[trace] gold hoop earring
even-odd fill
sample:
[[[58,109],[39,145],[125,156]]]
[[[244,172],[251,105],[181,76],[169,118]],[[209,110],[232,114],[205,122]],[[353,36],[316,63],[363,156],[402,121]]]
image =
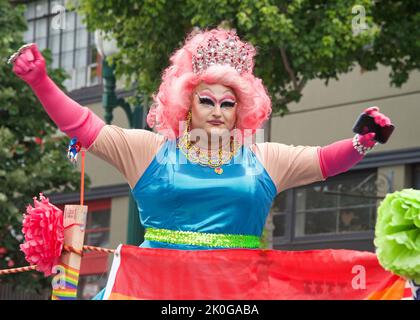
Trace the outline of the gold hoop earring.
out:
[[[187,121],[186,132],[189,132],[191,129],[192,118],[192,114],[191,110],[189,110],[187,116]]]

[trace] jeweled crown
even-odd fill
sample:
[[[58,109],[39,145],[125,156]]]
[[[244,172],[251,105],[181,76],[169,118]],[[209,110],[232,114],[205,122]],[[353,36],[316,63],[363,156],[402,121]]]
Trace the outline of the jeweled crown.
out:
[[[253,64],[253,57],[255,54],[255,48],[249,44],[241,41],[234,31],[228,31],[228,35],[226,40],[222,42],[213,35],[207,40],[205,44],[200,44],[197,49],[196,53],[192,57],[193,73],[200,74],[210,66],[217,64],[222,65],[227,64],[235,68],[239,74],[247,72],[252,72]]]

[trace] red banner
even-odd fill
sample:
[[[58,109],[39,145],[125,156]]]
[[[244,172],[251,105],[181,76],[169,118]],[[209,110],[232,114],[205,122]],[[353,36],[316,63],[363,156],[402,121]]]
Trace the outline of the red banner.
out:
[[[183,250],[140,248],[121,244],[116,253],[103,299],[149,299],[194,300],[198,299],[209,300],[264,300],[297,299],[323,300],[330,299],[402,299],[411,297],[411,292],[405,280],[383,269],[380,265],[374,253],[348,250],[326,250],[292,251],[243,249]]]

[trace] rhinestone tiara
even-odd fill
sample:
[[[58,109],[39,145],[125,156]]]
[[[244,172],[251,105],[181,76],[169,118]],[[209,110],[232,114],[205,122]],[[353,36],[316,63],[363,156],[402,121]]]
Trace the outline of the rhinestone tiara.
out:
[[[192,59],[193,73],[200,74],[210,66],[216,64],[223,65],[227,64],[235,68],[239,74],[247,72],[252,72],[253,64],[253,57],[255,54],[255,48],[251,45],[240,40],[235,31],[227,31],[228,35],[226,40],[222,42],[213,35],[208,39],[204,45],[200,44],[197,49],[195,54],[193,54]]]

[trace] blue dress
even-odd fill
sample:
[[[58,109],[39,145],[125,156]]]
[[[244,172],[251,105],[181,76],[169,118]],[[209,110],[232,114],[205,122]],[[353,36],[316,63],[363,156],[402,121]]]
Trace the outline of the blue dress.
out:
[[[241,146],[236,155],[226,164],[222,165],[223,173],[218,175],[213,168],[200,165],[189,161],[181,150],[177,148],[177,140],[166,140],[134,187],[131,191],[138,205],[141,223],[145,228],[166,229],[177,231],[188,231],[209,233],[249,235],[261,237],[273,200],[277,193],[275,185],[268,173],[249,147]],[[190,245],[146,240],[139,246],[146,248],[160,248],[186,250],[205,250],[225,247]],[[102,299],[104,290],[95,295],[94,299]]]

